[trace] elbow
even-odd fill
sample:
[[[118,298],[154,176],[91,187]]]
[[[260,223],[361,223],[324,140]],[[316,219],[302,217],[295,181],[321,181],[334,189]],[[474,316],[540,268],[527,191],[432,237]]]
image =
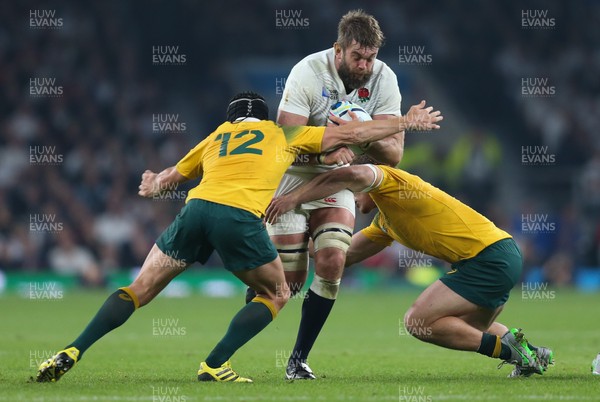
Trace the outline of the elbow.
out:
[[[401,149],[397,151],[390,160],[390,165],[394,167],[398,165],[401,161],[403,157],[403,149]]]
[[[388,151],[385,155],[385,159],[383,162],[393,167],[397,166],[401,161],[403,157],[404,151],[403,146],[392,147],[390,146]]]
[[[391,143],[388,149],[387,156],[387,162],[390,166],[394,167],[398,165],[401,161],[403,157],[404,151],[404,147],[403,143],[398,143],[400,142],[396,141]]]

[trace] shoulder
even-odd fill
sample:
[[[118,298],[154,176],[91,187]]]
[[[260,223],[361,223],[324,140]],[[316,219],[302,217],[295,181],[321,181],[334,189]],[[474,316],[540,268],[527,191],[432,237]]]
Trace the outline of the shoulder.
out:
[[[257,127],[266,129],[273,130],[281,131],[282,127],[271,120],[262,120],[260,121],[255,123]]]
[[[386,112],[391,112],[391,114],[399,114],[400,105],[392,104],[389,103],[391,99],[401,98],[397,77],[393,70],[386,64],[382,61],[376,59],[376,63],[373,69],[374,73],[371,79],[371,84],[374,92],[378,94],[375,99],[377,102],[376,110],[378,115],[382,106]],[[387,109],[393,106],[393,110],[389,110]],[[380,102],[384,102],[385,104],[380,104]]]
[[[396,79],[396,75],[394,71],[383,61],[379,59],[375,60],[374,68],[380,75],[385,77],[392,78]]]
[[[312,126],[298,125],[290,126],[280,125],[276,125],[284,134],[289,141],[298,139],[306,135],[314,135],[323,136],[325,131],[326,127],[322,126]]]
[[[298,62],[296,65],[309,64],[307,65],[322,64],[327,63],[330,56],[333,52],[333,48],[327,49],[317,52],[308,55]]]
[[[297,63],[296,63],[292,69],[292,72],[299,73],[305,72],[306,73],[311,73],[321,71],[328,66],[329,62],[330,55],[333,51],[333,49],[327,49],[322,51],[311,54],[305,57]]]
[[[228,121],[226,121],[221,124],[210,134],[207,137],[213,136],[223,132],[231,131],[234,127],[234,124]]]
[[[374,73],[373,75],[374,83],[379,89],[379,91],[394,92],[394,93],[399,92],[398,84],[398,80],[396,75],[394,71],[386,64],[382,61],[378,60],[377,59],[373,69]]]
[[[390,176],[393,171],[397,171],[397,169],[391,167],[386,165],[372,165],[379,169],[384,177],[386,177]]]

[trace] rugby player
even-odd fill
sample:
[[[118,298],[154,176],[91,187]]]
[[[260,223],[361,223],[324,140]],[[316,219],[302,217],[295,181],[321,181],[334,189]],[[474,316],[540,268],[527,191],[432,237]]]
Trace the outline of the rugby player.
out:
[[[220,256],[226,268],[246,284],[257,291],[257,295],[234,316],[225,335],[200,365],[198,381],[252,382],[249,378],[241,377],[232,370],[229,359],[235,352],[273,320],[289,298],[281,261],[266,231],[262,217],[286,169],[299,153],[317,153],[346,144],[358,144],[383,138],[405,129],[436,129],[442,117],[424,102],[411,108],[406,118],[375,122],[356,122],[337,127],[281,127],[268,120],[268,108],[264,98],[254,93],[242,93],[235,96],[228,105],[225,122],[194,148],[175,166],[169,167],[158,174],[148,171],[143,173],[138,195],[153,197],[186,181],[201,178],[200,184],[189,192],[185,205],[170,226],[160,235],[143,264],[139,274],[131,285],[119,289],[110,296],[78,338],[40,365],[36,380],[40,382],[57,381],[78,362],[89,347],[107,333],[120,326],[139,308],[149,303],[175,277],[196,261],[204,264],[215,249]]]
[[[520,329],[510,329],[495,321],[509,297],[509,292],[520,278],[522,267],[521,252],[509,233],[496,227],[490,220],[456,199],[418,177],[401,170],[386,166],[367,164],[338,169],[318,176],[307,184],[294,191],[273,200],[267,210],[266,220],[274,221],[282,214],[305,202],[321,198],[345,189],[355,192],[356,205],[361,212],[368,213],[377,207],[378,211],[370,226],[353,235],[351,245],[347,253],[346,267],[376,254],[396,241],[408,247],[450,263],[452,270],[424,290],[404,316],[404,324],[408,332],[420,340],[447,348],[475,352],[503,360],[516,366],[511,376],[528,376],[535,373],[542,374],[553,361],[553,352],[547,348],[536,348],[525,340]]]
[[[401,98],[396,75],[385,63],[377,59],[377,54],[385,39],[376,18],[360,10],[353,10],[343,16],[338,25],[338,37],[332,48],[309,55],[295,65],[287,78],[278,112],[277,123],[284,125],[326,125],[331,106],[340,100],[349,100],[359,105],[369,113],[374,120],[390,119],[401,115]],[[286,369],[286,379],[316,379],[307,362],[308,356],[336,300],[343,271],[346,251],[350,243],[354,225],[354,204],[352,192],[343,189],[337,193],[308,203],[285,215],[268,227],[269,233],[280,255],[292,294],[301,290],[307,278],[308,266],[308,243],[309,233],[314,243],[315,276],[303,301],[297,338]],[[276,195],[285,194],[319,174],[352,161],[353,153],[343,148],[330,153],[317,156],[313,165],[292,165],[282,179]],[[395,166],[400,162],[403,153],[404,131],[353,150],[357,153],[365,152],[381,163]]]

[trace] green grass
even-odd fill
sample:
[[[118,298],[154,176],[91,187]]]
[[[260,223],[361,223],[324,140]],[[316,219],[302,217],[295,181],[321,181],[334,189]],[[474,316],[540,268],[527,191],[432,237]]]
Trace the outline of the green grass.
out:
[[[255,380],[254,384],[197,383],[195,376],[198,365],[222,336],[232,315],[241,306],[243,299],[211,299],[198,296],[181,299],[160,298],[136,313],[124,326],[109,334],[88,351],[82,361],[58,383],[28,383],[28,378],[35,374],[38,357],[62,347],[76,337],[109,293],[67,293],[61,300],[27,300],[12,295],[0,297],[1,324],[0,361],[0,400],[16,401],[341,401],[562,400],[598,400],[600,376],[590,375],[590,363],[599,351],[600,314],[597,295],[558,291],[552,300],[522,300],[518,292],[514,293],[499,321],[511,326],[522,326],[531,343],[553,347],[557,363],[545,375],[522,379],[507,379],[511,366],[495,369],[499,361],[476,354],[442,349],[399,334],[399,321],[417,294],[413,291],[354,293],[342,291],[338,302],[311,355],[310,365],[320,379],[308,382],[283,380],[284,364],[294,342],[301,305],[299,300],[292,300],[273,324],[239,351],[232,359],[234,370]],[[179,320],[167,330],[152,321]],[[169,330],[174,335],[155,335]]]

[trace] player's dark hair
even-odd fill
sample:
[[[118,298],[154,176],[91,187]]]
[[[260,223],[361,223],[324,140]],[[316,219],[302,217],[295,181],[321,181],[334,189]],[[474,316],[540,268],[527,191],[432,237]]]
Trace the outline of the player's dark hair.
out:
[[[254,117],[260,120],[268,120],[268,106],[264,98],[260,95],[254,92],[242,92],[234,96],[229,102],[226,114],[226,121],[233,122],[240,118]]]
[[[365,154],[357,156],[354,160],[353,160],[351,164],[354,165],[373,164],[378,164],[378,162],[366,154]]]
[[[385,39],[378,22],[373,16],[366,13],[359,8],[358,10],[351,10],[342,17],[338,25],[338,35],[337,42],[344,50],[348,48],[354,40],[363,47],[370,48],[378,48],[382,47]]]

